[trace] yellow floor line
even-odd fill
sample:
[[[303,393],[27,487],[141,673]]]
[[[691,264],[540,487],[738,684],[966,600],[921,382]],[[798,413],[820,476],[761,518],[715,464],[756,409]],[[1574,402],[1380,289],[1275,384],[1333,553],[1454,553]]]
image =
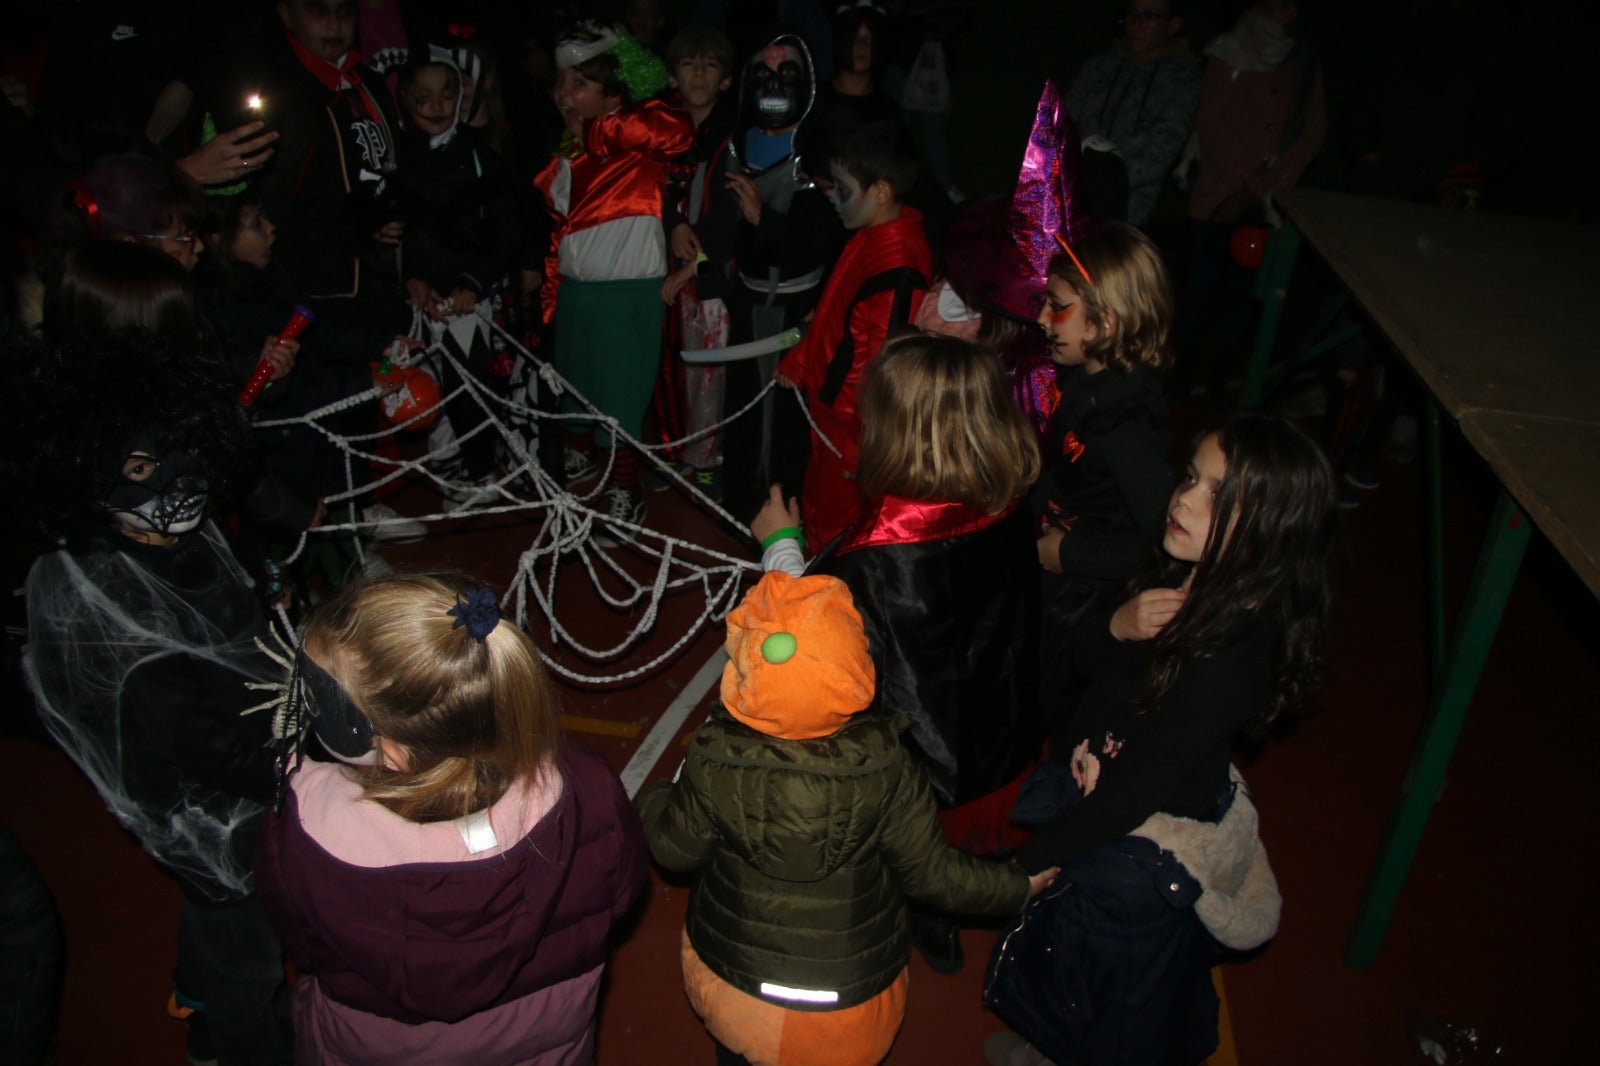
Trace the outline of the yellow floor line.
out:
[[[1208,1058],[1206,1066],[1238,1066],[1238,1059],[1221,969],[1218,967],[1211,970],[1214,985],[1220,1001],[1219,1018],[1219,1045],[1217,1051]]]
[[[630,739],[638,736],[642,730],[640,723],[618,722],[598,718],[572,715],[562,715],[562,721],[566,729],[576,732],[605,735]]]

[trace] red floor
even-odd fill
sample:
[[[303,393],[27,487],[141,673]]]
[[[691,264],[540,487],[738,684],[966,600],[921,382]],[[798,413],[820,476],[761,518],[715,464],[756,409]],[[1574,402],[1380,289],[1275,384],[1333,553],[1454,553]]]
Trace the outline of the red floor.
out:
[[[1516,1037],[1505,1063],[1573,1062],[1592,1042],[1587,1019],[1600,985],[1596,910],[1590,905],[1582,829],[1595,809],[1592,762],[1600,746],[1600,611],[1585,588],[1542,539],[1535,539],[1387,938],[1371,970],[1351,970],[1342,963],[1342,948],[1421,717],[1425,693],[1419,471],[1413,466],[1388,468],[1388,481],[1349,512],[1336,581],[1337,617],[1323,711],[1247,769],[1286,902],[1281,934],[1257,959],[1224,970],[1239,1060],[1245,1063],[1420,1063],[1407,1018],[1415,1012]],[[110,819],[92,791],[60,754],[28,741],[0,740],[0,811],[33,855],[56,895],[67,932],[69,955],[57,1060],[60,1065],[182,1062],[182,1029],[164,1016],[178,893]],[[682,998],[676,959],[686,889],[656,877],[639,928],[616,952],[601,1020],[599,1061],[604,1064],[709,1063],[710,1047]],[[910,1011],[890,1063],[978,1063],[982,1038],[1000,1025],[978,1005],[982,963],[994,934],[968,931],[966,971],[941,978],[913,959]],[[567,709],[618,769],[720,639],[713,624],[669,668],[641,683],[597,693],[566,689]],[[397,563],[466,566],[501,584],[509,577],[527,532],[503,516],[385,553]],[[1447,517],[1450,583],[1456,597],[1464,589],[1495,486],[1467,448],[1448,448]],[[732,545],[669,494],[651,497],[652,520],[726,549]],[[650,645],[656,648],[700,613],[699,595],[675,597]],[[618,634],[633,620],[580,611],[584,632]],[[671,745],[650,779],[673,772],[682,738]],[[416,511],[424,501],[400,496],[396,506]],[[574,582],[564,587],[574,603],[585,597]]]

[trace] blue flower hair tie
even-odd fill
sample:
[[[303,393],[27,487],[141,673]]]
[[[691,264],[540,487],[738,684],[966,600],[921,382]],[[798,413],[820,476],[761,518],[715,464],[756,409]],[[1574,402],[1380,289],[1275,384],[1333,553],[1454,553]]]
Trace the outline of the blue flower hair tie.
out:
[[[464,602],[458,594],[456,605],[446,613],[457,620],[452,625],[452,629],[465,625],[470,636],[481,643],[485,642],[488,635],[496,628],[502,618],[497,598],[488,587],[477,586],[468,588]]]

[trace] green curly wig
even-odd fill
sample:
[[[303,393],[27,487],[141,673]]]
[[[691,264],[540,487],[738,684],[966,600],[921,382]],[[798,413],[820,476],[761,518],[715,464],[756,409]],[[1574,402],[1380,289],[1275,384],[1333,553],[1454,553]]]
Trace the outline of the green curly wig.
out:
[[[651,98],[663,90],[667,84],[667,71],[664,61],[657,55],[638,43],[631,35],[620,33],[616,44],[608,51],[618,59],[617,76],[627,87],[634,101],[642,101]]]

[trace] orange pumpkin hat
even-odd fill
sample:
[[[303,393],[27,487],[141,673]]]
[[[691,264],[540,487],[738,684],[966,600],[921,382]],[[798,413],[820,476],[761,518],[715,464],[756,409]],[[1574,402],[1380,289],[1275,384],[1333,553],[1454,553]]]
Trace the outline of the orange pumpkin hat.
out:
[[[782,739],[805,740],[831,735],[872,702],[875,691],[875,673],[861,616],[854,605],[848,587],[837,578],[822,576],[793,577],[781,571],[768,572],[727,617],[726,650],[730,660],[723,673],[720,698],[732,716],[762,733]]]

